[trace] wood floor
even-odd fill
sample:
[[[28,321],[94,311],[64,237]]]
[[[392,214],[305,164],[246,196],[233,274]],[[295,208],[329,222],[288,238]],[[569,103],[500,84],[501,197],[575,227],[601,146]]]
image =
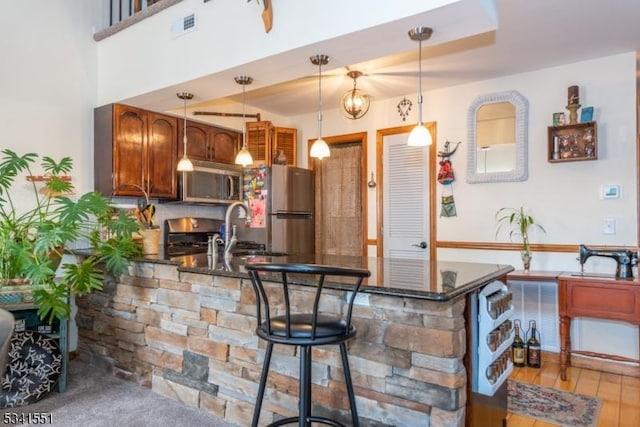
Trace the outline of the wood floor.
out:
[[[515,380],[578,393],[601,397],[603,401],[598,423],[598,427],[640,427],[640,378],[625,375],[615,374],[583,368],[572,367],[568,368],[566,381],[561,381],[559,366],[556,359],[543,359],[542,367],[538,369],[530,368],[515,368],[510,377]],[[507,419],[507,427],[548,427],[556,425],[513,414],[508,414]]]

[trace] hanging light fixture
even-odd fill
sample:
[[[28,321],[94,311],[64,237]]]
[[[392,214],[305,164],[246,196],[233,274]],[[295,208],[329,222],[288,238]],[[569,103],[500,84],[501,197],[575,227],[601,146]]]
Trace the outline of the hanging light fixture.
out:
[[[245,100],[245,87],[253,82],[253,78],[246,76],[239,76],[234,79],[236,83],[242,85],[243,89],[243,111],[242,115],[243,119],[243,143],[242,148],[237,154],[235,158],[235,164],[241,165],[245,167],[253,163],[253,159],[251,153],[248,151],[246,143],[247,133],[246,129]]]
[[[370,100],[368,95],[362,91],[356,88],[356,82],[357,78],[363,75],[361,71],[350,71],[346,74],[353,79],[353,89],[347,92],[343,95],[341,103],[343,111],[349,119],[358,119],[364,116],[368,111],[370,104]]]
[[[187,119],[186,104],[187,100],[191,100],[194,95],[188,92],[181,92],[177,94],[178,98],[182,99],[184,102],[184,123],[183,146],[183,155],[178,163],[177,167],[177,171],[182,172],[189,172],[193,171],[193,165],[187,154]]]
[[[419,120],[417,124],[410,133],[408,139],[408,146],[427,146],[432,144],[432,137],[428,129],[424,125],[422,117],[422,105],[423,101],[422,90],[422,74],[421,65],[422,51],[421,47],[422,41],[427,40],[431,37],[433,30],[428,27],[417,27],[409,30],[408,34],[411,40],[419,42],[419,93],[418,98],[419,116]]]
[[[330,152],[328,144],[322,139],[322,93],[321,89],[322,73],[321,74],[322,65],[326,65],[328,63],[329,57],[323,54],[318,54],[309,58],[313,65],[318,65],[319,69],[319,97],[318,120],[318,133],[319,135],[317,140],[313,142],[310,151],[310,156],[319,159],[330,156]]]

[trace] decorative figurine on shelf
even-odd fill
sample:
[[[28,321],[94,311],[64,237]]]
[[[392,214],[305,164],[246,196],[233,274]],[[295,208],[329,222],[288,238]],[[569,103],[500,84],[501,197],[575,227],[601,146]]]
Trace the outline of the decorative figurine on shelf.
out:
[[[577,124],[577,111],[581,106],[579,102],[579,88],[576,84],[568,88],[568,105],[565,107],[570,111],[569,120],[569,124]]]
[[[591,129],[586,129],[584,135],[583,133],[584,148],[585,156],[588,157],[593,157],[595,154],[595,143],[594,139],[593,130]]]

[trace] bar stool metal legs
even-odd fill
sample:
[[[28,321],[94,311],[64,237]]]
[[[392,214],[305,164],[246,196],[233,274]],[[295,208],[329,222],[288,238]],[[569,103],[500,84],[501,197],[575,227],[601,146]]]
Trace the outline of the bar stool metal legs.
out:
[[[267,346],[259,385],[252,423],[252,427],[257,427],[259,419],[268,374],[273,347],[273,343],[267,341]]]
[[[344,427],[344,424],[321,417],[315,417],[311,415],[312,401],[312,346],[302,345],[300,348],[299,409],[299,413],[298,417],[291,417],[269,424],[272,427],[293,423],[297,420],[299,427],[311,427],[311,422],[316,422],[337,427]],[[348,396],[353,427],[359,427],[359,422],[354,392],[349,365],[346,345],[343,341],[339,345],[345,378],[345,382]],[[258,423],[265,390],[273,347],[273,343],[267,341],[267,346],[260,381],[252,423],[252,427],[257,427]]]

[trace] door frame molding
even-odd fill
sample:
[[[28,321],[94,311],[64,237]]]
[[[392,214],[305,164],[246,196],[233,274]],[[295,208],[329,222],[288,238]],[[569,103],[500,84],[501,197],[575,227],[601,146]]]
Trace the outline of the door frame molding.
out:
[[[367,156],[367,132],[359,132],[354,133],[322,137],[329,146],[350,143],[359,143],[361,147],[361,161],[362,167],[360,180],[360,184],[362,216],[362,226],[361,235],[362,233],[361,250],[362,256],[367,256],[368,228],[368,219],[367,174],[368,169]],[[310,170],[314,169],[315,162],[319,161],[309,156],[310,148],[315,140],[315,139],[308,139],[307,146],[307,163]]]
[[[416,126],[412,124],[395,127],[380,129],[376,129],[376,159],[377,181],[377,257],[383,257],[384,253],[383,248],[384,241],[383,236],[384,189],[383,144],[384,136],[408,133]],[[429,122],[424,125],[431,134],[434,142],[429,148],[429,182],[428,186],[429,190],[429,225],[430,229],[429,244],[429,259],[435,262],[437,253],[436,249],[437,235],[436,196],[436,173],[437,143],[436,122]]]

